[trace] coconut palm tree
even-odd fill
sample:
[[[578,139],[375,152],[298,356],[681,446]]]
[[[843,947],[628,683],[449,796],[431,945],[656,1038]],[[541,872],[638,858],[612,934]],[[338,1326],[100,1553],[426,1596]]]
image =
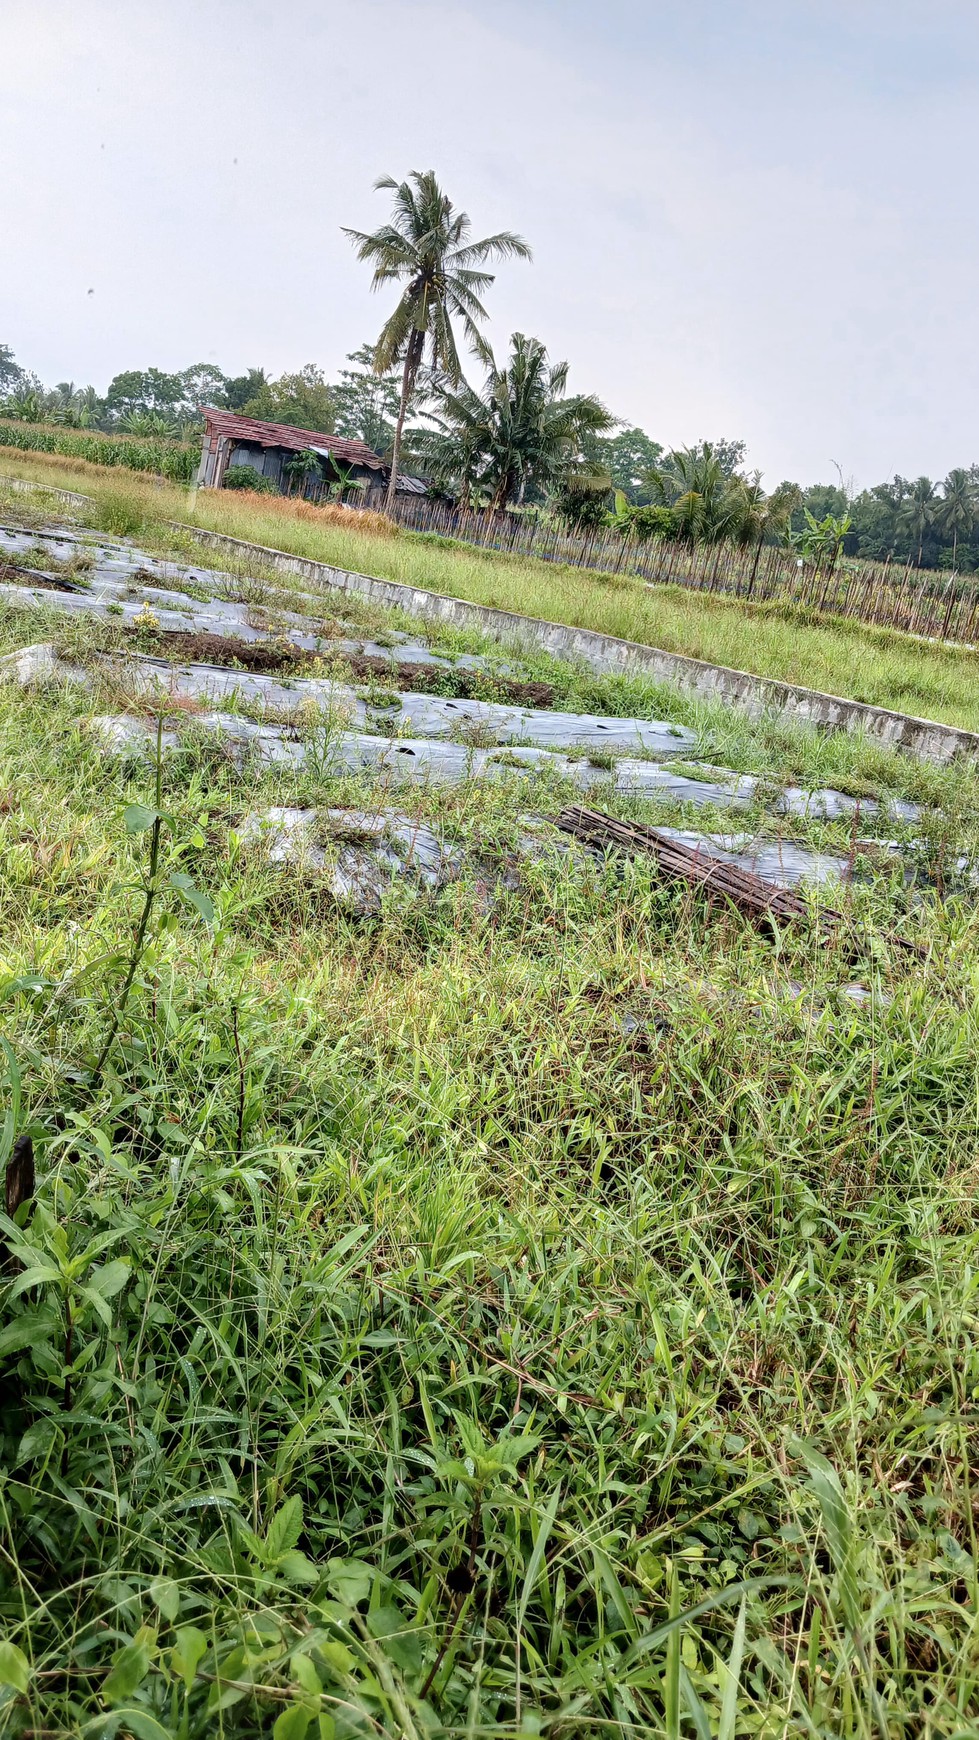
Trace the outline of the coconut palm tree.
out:
[[[433,413],[434,429],[414,433],[413,450],[439,480],[458,489],[465,500],[475,494],[496,511],[524,498],[530,488],[546,494],[573,477],[581,487],[591,482],[608,489],[608,474],[583,455],[585,437],[610,429],[615,420],[598,399],[590,395],[567,396],[568,363],[549,363],[547,349],[539,339],[514,333],[508,358],[500,367],[488,352],[488,373],[481,393],[464,382],[454,391],[444,390],[440,407]]]
[[[405,287],[397,306],[385,324],[374,350],[374,368],[380,376],[397,361],[402,365],[401,392],[386,505],[391,506],[396,489],[405,416],[428,345],[429,367],[444,377],[450,386],[457,386],[463,376],[452,322],[457,320],[475,353],[486,354],[477,323],[487,318],[480,296],[493,281],[493,275],[481,269],[487,261],[509,257],[530,258],[530,247],[521,237],[507,230],[472,243],[469,215],[456,209],[431,172],[414,172],[403,183],[384,176],[375,183],[376,190],[389,191],[394,195],[391,221],[372,234],[348,229],[344,231],[356,245],[359,258],[374,265],[373,289],[377,290],[389,282],[403,282]]]
[[[921,568],[924,536],[934,521],[939,502],[935,484],[925,476],[921,476],[910,485],[901,507],[901,516],[906,527],[918,542],[917,567]]]
[[[691,544],[729,541],[744,549],[786,536],[791,516],[801,499],[798,487],[786,482],[769,494],[762,489],[759,472],[747,476],[731,469],[729,451],[740,444],[724,443],[720,449],[706,441],[698,446],[673,451],[647,473],[647,484],[655,505],[670,509],[674,536]]]
[[[770,541],[783,541],[788,535],[792,514],[801,503],[801,491],[798,486],[789,482],[781,483],[768,494],[762,489],[759,472],[748,478],[735,477],[731,482],[726,505],[726,516],[729,528],[728,535],[739,548],[746,549]]]
[[[953,557],[953,571],[956,566],[959,535],[970,533],[975,523],[979,502],[975,483],[969,471],[963,468],[953,468],[942,485],[942,495],[941,502],[936,511],[936,519],[943,533],[952,535]]]
[[[722,464],[710,444],[705,442],[700,447],[675,450],[649,472],[647,480],[654,504],[671,508],[677,536],[689,543],[720,541],[731,534],[744,508],[744,502],[735,500],[732,477]]]

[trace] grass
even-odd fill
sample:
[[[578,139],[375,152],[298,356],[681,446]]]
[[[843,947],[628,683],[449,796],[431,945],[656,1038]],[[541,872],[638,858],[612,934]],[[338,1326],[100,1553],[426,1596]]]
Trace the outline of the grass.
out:
[[[85,462],[9,454],[2,460],[5,474],[93,492],[112,522],[102,526],[144,536],[162,518],[172,518],[354,570],[534,616],[582,626],[718,663],[979,731],[979,677],[975,655],[966,650],[934,646],[894,631],[873,629],[851,622],[815,620],[798,611],[693,593],[681,587],[650,587],[635,579],[505,557],[407,533],[379,535],[337,525],[337,510],[320,518],[302,505],[272,498],[247,498],[235,492],[201,492],[193,499],[180,489],[135,478],[119,483],[111,474]]]
[[[81,727],[101,696],[0,687],[0,1008],[8,1117],[0,1142],[31,1133],[40,1172],[34,1216],[0,1223],[8,1247],[0,1334],[0,1734],[62,1740],[80,1733],[164,1740],[494,1736],[966,1738],[979,1722],[976,1543],[979,1094],[975,894],[934,871],[977,849],[971,774],[920,769],[872,745],[704,709],[635,679],[603,679],[540,660],[564,698],[620,713],[671,704],[731,766],[927,797],[914,889],[890,856],[831,899],[850,906],[871,939],[856,957],[803,931],[767,943],[744,921],[650,875],[546,850],[489,903],[486,868],[509,853],[529,809],[551,812],[563,790],[526,781],[397,794],[396,802],[472,847],[475,868],[440,895],[412,900],[396,889],[376,920],[350,919],[311,877],[242,847],[243,814],[270,803],[371,808],[377,791],[314,760],[298,773],[238,771],[203,737],[152,774],[104,762]],[[54,632],[81,658],[118,629],[7,609],[0,616],[2,651]],[[794,822],[796,838],[845,853],[848,825]],[[928,946],[928,960],[909,964],[885,939],[900,927]],[[608,801],[621,814],[684,822],[683,809]],[[842,991],[857,976],[869,995],[858,1007]],[[145,953],[134,947],[151,891]]]

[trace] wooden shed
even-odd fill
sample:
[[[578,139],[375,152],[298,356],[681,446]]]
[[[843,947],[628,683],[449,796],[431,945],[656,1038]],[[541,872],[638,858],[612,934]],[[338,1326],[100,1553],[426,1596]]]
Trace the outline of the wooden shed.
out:
[[[380,456],[362,442],[245,417],[215,408],[204,408],[205,432],[197,483],[202,488],[221,488],[229,466],[244,466],[273,481],[283,493],[297,488],[296,474],[287,468],[298,455],[311,455],[316,462],[304,470],[301,493],[315,495],[336,482],[377,487],[387,482],[388,468]]]

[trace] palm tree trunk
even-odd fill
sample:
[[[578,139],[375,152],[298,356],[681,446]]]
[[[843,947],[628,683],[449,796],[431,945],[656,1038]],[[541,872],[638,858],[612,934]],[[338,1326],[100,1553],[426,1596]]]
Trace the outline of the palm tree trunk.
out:
[[[390,512],[394,501],[399,470],[403,430],[407,407],[413,383],[412,358],[413,342],[411,339],[406,349],[399,409],[394,435],[392,450],[392,459],[384,511]]]
[[[384,510],[389,513],[393,506],[400,467],[400,459],[403,430],[408,405],[412,395],[424,346],[425,333],[413,330],[406,349],[399,409],[392,449],[392,461]]]

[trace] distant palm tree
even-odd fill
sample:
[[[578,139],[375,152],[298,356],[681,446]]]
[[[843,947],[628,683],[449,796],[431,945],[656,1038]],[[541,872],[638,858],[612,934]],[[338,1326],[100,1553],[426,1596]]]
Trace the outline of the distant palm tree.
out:
[[[414,173],[400,184],[390,177],[379,178],[374,188],[394,193],[392,220],[373,234],[344,229],[356,246],[359,259],[374,263],[374,290],[393,280],[406,283],[397,306],[383,328],[374,350],[374,368],[381,375],[396,362],[402,363],[402,381],[387,498],[388,508],[394,502],[405,417],[428,344],[430,368],[443,376],[450,386],[458,386],[462,373],[452,322],[457,319],[476,354],[486,354],[477,323],[487,317],[479,295],[493,282],[493,275],[479,268],[489,260],[510,257],[530,258],[530,247],[521,237],[507,231],[470,243],[471,224],[467,213],[456,210],[431,171]]]
[[[952,536],[953,556],[953,571],[956,567],[958,542],[960,534],[968,534],[975,525],[979,503],[975,481],[968,470],[961,468],[953,468],[942,485],[942,499],[936,511],[936,518],[943,532]]]
[[[45,407],[52,422],[66,424],[70,426],[77,426],[79,405],[79,389],[73,381],[64,381],[56,384],[53,390],[45,396]]]
[[[935,484],[925,476],[921,476],[912,483],[901,505],[901,514],[906,527],[918,541],[917,566],[921,568],[924,536],[933,523],[938,505],[938,498]]]
[[[584,486],[592,479],[609,488],[608,474],[583,457],[583,439],[611,428],[615,420],[597,398],[589,395],[567,396],[568,363],[549,363],[545,345],[539,340],[516,332],[512,337],[510,354],[501,368],[488,352],[489,370],[481,394],[463,381],[455,392],[444,391],[434,430],[415,432],[412,449],[439,480],[456,487],[467,501],[475,492],[495,511],[524,498],[530,487],[545,493],[575,477]]]
[[[787,482],[780,483],[770,494],[762,490],[759,473],[749,478],[734,477],[731,481],[725,511],[729,537],[741,548],[748,548],[769,541],[784,541],[788,534],[792,514],[801,504],[801,491],[797,485]]]
[[[730,473],[725,469],[708,442],[699,447],[674,450],[648,473],[647,481],[654,503],[671,508],[677,534],[682,540],[690,543],[718,541],[730,536],[744,510],[744,496],[736,502]]]
[[[166,416],[160,412],[143,410],[133,410],[126,413],[119,421],[119,427],[128,434],[145,438],[157,438],[172,439],[177,438],[180,432],[177,424],[174,419]]]
[[[90,385],[79,390],[77,397],[79,422],[81,427],[89,427],[97,424],[102,413],[103,402],[94,387]]]

